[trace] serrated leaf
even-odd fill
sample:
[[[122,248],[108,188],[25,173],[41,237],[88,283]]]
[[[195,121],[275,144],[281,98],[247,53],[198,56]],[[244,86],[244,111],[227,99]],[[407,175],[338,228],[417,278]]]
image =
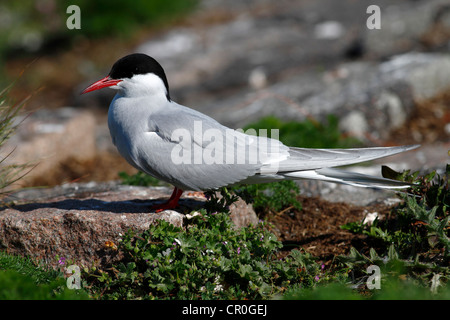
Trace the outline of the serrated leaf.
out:
[[[388,259],[392,261],[393,260],[398,260],[399,258],[399,256],[396,250],[394,245],[391,245],[388,250]]]
[[[370,258],[373,261],[380,259],[380,258],[374,248],[370,248],[369,252]]]

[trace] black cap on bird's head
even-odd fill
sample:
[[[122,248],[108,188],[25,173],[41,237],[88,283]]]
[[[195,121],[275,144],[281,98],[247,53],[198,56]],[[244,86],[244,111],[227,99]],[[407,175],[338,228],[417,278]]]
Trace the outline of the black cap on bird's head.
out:
[[[92,84],[82,91],[82,94],[103,88],[113,86],[117,84],[124,79],[131,78],[136,75],[143,75],[152,73],[159,77],[163,82],[166,88],[166,97],[170,102],[169,87],[168,82],[163,68],[155,59],[145,54],[139,53],[136,53],[125,56],[114,63],[108,76]]]

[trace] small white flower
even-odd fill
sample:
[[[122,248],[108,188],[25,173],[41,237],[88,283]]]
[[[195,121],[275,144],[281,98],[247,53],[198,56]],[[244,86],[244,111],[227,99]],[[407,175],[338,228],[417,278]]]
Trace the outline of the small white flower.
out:
[[[378,217],[378,212],[373,212],[371,213],[367,213],[367,214],[363,221],[363,224],[367,224],[368,226],[372,225],[372,224]]]
[[[214,281],[214,285],[215,283],[216,285],[214,289],[214,292],[221,291],[223,291],[223,286],[224,285],[220,284],[220,277],[218,276],[217,275]]]
[[[203,256],[207,254],[212,254],[215,252],[213,250],[209,249],[205,250],[207,251],[201,251],[201,252]]]
[[[197,211],[196,211],[191,214],[186,214],[186,218],[190,220],[191,219],[195,217],[196,216],[201,215],[201,213]]]

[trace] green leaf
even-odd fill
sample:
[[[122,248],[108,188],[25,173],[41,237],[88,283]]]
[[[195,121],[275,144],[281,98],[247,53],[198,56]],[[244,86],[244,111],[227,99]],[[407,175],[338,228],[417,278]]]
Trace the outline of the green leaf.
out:
[[[399,256],[396,250],[394,245],[391,245],[388,250],[388,256],[389,260],[398,260],[399,258]]]

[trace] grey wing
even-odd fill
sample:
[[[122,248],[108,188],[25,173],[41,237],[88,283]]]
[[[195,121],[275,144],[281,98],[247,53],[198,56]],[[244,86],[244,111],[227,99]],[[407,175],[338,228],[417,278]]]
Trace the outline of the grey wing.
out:
[[[418,147],[418,145],[412,145],[408,146],[384,147],[360,148],[338,149],[317,149],[299,148],[293,147],[289,148],[289,156],[286,160],[279,162],[279,172],[283,172],[309,170],[348,165],[372,160],[392,155],[414,149]]]
[[[211,118],[187,108],[183,109],[179,108],[175,113],[171,111],[154,113],[149,121],[149,129],[140,149],[143,154],[138,159],[141,168],[146,172],[156,177],[183,189],[198,190],[214,189],[236,183],[256,174],[261,166],[261,162],[248,160],[248,155],[242,160],[240,151],[248,148],[256,141],[255,137],[249,136],[223,126]],[[146,149],[144,145],[152,145],[152,151]]]

